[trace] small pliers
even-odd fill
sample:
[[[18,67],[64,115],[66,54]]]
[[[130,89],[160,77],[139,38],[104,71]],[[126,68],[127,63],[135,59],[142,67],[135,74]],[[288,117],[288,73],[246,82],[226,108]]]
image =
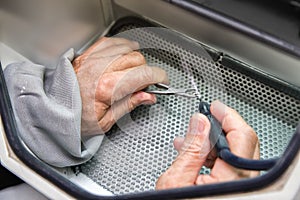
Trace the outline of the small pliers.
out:
[[[160,83],[158,83],[154,85],[158,88],[160,88],[163,90],[146,90],[145,92],[154,94],[165,95],[174,95],[186,97],[191,98],[199,98],[200,94],[199,93],[196,89],[192,88],[186,89],[179,89],[171,87],[167,85]]]

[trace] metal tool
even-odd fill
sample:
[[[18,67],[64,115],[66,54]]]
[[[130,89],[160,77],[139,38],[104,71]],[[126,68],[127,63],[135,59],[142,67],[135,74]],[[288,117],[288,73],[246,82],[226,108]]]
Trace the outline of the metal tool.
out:
[[[154,94],[165,95],[174,95],[186,97],[191,98],[200,98],[200,95],[196,89],[192,88],[185,89],[181,88],[179,89],[171,87],[171,86],[160,83],[158,83],[154,85],[158,88],[161,88],[161,90],[146,90],[146,92]]]

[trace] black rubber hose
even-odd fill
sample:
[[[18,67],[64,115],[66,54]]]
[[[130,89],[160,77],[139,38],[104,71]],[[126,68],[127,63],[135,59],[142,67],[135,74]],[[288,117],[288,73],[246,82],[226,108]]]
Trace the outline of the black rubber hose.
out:
[[[199,112],[205,115],[209,120],[211,124],[210,136],[209,136],[211,144],[211,145],[215,147],[217,151],[219,157],[227,163],[237,168],[245,169],[250,170],[267,170],[271,168],[276,164],[277,160],[278,159],[259,160],[255,160],[242,158],[235,155],[231,152],[227,141],[223,130],[222,129],[221,125],[215,117],[211,114],[210,110],[210,106],[208,103],[204,102],[201,101],[199,105]]]
[[[219,157],[227,163],[237,168],[245,169],[250,170],[267,170],[271,168],[276,164],[277,160],[278,159],[259,160],[255,160],[242,158],[235,155],[228,149],[222,149],[219,153]]]

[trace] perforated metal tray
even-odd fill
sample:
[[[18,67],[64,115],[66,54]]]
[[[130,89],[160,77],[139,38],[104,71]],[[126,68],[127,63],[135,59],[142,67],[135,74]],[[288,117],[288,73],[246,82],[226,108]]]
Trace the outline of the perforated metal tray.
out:
[[[185,38],[179,42],[146,29],[140,29],[121,35],[138,42],[143,46],[154,45],[163,46],[163,49],[145,49],[141,50],[149,64],[161,67],[167,71],[172,86],[180,88],[197,87],[205,101],[209,102],[218,99],[237,110],[242,116],[257,132],[260,142],[261,158],[265,159],[277,156],[281,156],[294,132],[300,117],[300,104],[299,91],[291,85],[281,82],[251,66],[246,65],[226,55],[222,55],[218,52],[210,49]],[[116,194],[121,194],[153,190],[157,179],[171,164],[177,154],[173,147],[173,139],[177,136],[185,136],[190,116],[197,111],[198,100],[172,96],[158,96],[157,104],[150,106],[141,106],[121,119],[106,136],[97,154],[88,162],[77,167],[80,171],[105,188]],[[126,22],[119,24],[112,28],[111,34],[121,32],[141,26],[141,23]],[[203,47],[207,49],[213,59],[202,55]],[[203,168],[201,173],[209,173],[208,169]]]

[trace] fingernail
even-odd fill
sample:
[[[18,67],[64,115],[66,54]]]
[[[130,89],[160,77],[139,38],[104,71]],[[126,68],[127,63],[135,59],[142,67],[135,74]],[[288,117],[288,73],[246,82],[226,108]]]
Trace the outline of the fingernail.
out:
[[[153,103],[156,103],[157,101],[157,99],[155,95],[153,95]]]
[[[139,42],[135,41],[133,42],[136,49],[139,49],[140,47],[140,46]]]
[[[222,101],[216,100],[218,101],[214,101],[211,105],[211,113],[216,117],[219,119],[222,119],[224,116],[226,112],[226,105],[221,102]]]
[[[217,100],[213,102],[211,108],[215,111],[216,110],[220,111],[225,110],[225,104],[224,104],[219,100]]]
[[[144,105],[151,105],[156,103],[156,97],[153,95],[151,98],[146,100],[141,103]]]
[[[150,94],[142,92],[139,94],[142,96],[139,96],[143,99],[145,99],[140,103],[143,105],[150,105],[155,104],[157,100],[155,95],[154,94]]]
[[[191,120],[190,129],[189,133],[192,134],[194,134],[195,135],[203,132],[205,127],[204,128],[204,123],[201,118],[199,114],[195,114],[192,118]]]

